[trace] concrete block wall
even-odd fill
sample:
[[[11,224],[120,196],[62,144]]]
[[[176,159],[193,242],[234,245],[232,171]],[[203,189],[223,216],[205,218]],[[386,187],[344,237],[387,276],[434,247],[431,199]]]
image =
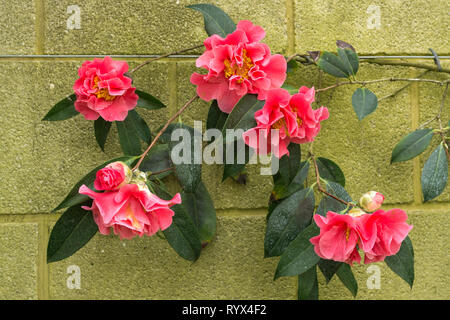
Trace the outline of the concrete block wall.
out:
[[[93,124],[79,116],[66,121],[50,123],[40,121],[50,107],[69,93],[77,76],[77,69],[85,59],[72,55],[128,55],[161,54],[199,44],[206,36],[201,15],[184,7],[197,2],[213,3],[224,9],[234,20],[249,19],[265,28],[267,33],[266,41],[274,52],[287,55],[308,50],[333,49],[335,40],[340,39],[353,44],[359,53],[367,55],[427,55],[431,47],[441,55],[450,55],[450,44],[447,36],[450,4],[443,0],[389,1],[235,0],[200,1],[182,0],[124,0],[120,1],[88,0],[0,0],[0,111],[0,299],[91,299],[295,299],[297,286],[295,277],[272,281],[278,259],[263,259],[263,244],[268,197],[272,187],[271,177],[259,176],[257,166],[249,166],[249,182],[245,187],[228,180],[222,184],[219,166],[204,166],[203,177],[213,198],[218,215],[217,236],[194,264],[180,259],[165,242],[156,237],[121,242],[117,237],[97,235],[73,257],[57,263],[46,265],[46,248],[50,230],[61,213],[49,213],[83,175],[99,164],[121,154],[114,127],[103,153],[96,144],[93,134]],[[431,203],[423,204],[420,189],[420,173],[427,154],[412,161],[389,165],[391,150],[400,138],[434,115],[440,103],[442,88],[425,83],[410,85],[395,97],[382,101],[374,114],[359,122],[351,106],[351,94],[355,88],[346,87],[319,95],[320,102],[330,109],[330,119],[326,121],[315,145],[315,153],[336,161],[345,172],[348,190],[355,199],[368,190],[378,190],[386,195],[387,208],[398,207],[406,210],[414,227],[411,233],[416,255],[416,281],[412,290],[383,264],[378,264],[381,269],[381,289],[367,289],[367,265],[354,267],[360,289],[357,299],[450,299],[449,249],[447,231],[450,212],[450,188]],[[169,112],[140,110],[154,131],[195,92],[188,78],[195,69],[195,58],[165,58],[136,72],[134,85],[157,96],[168,105]],[[363,80],[390,76],[407,77],[419,75],[424,70],[363,64],[358,76]],[[319,73],[315,67],[302,67],[287,78],[287,84],[318,86]],[[320,274],[320,296],[325,299],[353,299],[336,278],[327,285]],[[186,123],[207,118],[208,104],[199,100],[182,117]],[[81,289],[69,289],[67,285],[67,267],[77,265],[81,272]],[[369,86],[380,98],[396,90],[404,83],[385,83]],[[447,79],[448,75],[429,72],[424,76],[435,79]],[[321,87],[334,84],[333,77],[323,76]],[[126,59],[132,68],[144,60],[134,57]],[[448,122],[450,98],[447,98],[443,119]],[[433,64],[432,60],[409,59],[410,61]],[[442,59],[443,66],[450,67],[449,60]],[[81,20],[74,18],[77,11]]]

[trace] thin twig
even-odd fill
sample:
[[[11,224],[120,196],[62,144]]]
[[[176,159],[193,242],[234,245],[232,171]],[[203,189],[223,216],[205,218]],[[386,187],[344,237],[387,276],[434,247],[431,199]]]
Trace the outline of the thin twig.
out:
[[[441,70],[438,70],[436,66],[424,64],[406,62],[402,61],[390,61],[374,59],[365,59],[360,61],[370,63],[381,65],[391,65],[398,66],[413,67],[417,68],[430,70],[432,71],[439,72],[450,73],[450,69],[446,68],[442,68]]]
[[[450,156],[447,143],[446,138],[443,131],[442,121],[441,117],[442,117],[443,106],[444,106],[447,94],[449,84],[447,82],[443,95],[440,108],[438,113],[437,116],[438,124],[439,122],[440,131],[439,133],[443,141],[443,143],[444,149],[447,155],[447,159],[449,159],[450,161]]]
[[[197,94],[194,96],[181,108],[168,120],[164,126],[158,133],[151,143],[145,151],[141,156],[139,160],[132,170],[134,170],[138,169],[144,158],[150,150],[156,143],[160,137],[168,127],[186,108],[198,98]]]
[[[395,96],[405,89],[409,87],[412,83],[408,83],[408,84],[403,86],[395,91],[385,96],[378,99],[378,102],[380,102],[384,100]],[[418,78],[424,77],[423,76],[427,73],[431,71],[427,70],[425,71],[419,75],[418,74]]]
[[[174,170],[174,167],[170,167],[159,171],[151,172],[151,175],[156,175],[164,173],[169,171]]]
[[[297,54],[298,53],[294,54],[287,58],[286,62],[288,63],[289,62],[293,59],[299,55]]]
[[[193,47],[185,49],[180,50],[175,52],[164,54],[154,58],[148,60],[137,66],[129,72],[131,74],[138,70],[144,66],[154,61],[167,57],[171,55],[174,55],[182,53],[193,50],[199,48],[203,46],[203,44],[199,45],[197,45]]]
[[[364,85],[383,82],[394,82],[398,81],[415,82],[423,82],[432,83],[440,85],[444,85],[449,83],[450,79],[443,81],[436,80],[432,79],[408,78],[394,78],[390,77],[392,78],[384,78],[372,80],[362,81],[352,81],[340,82],[328,87],[324,88],[317,89],[316,92],[326,91],[332,89],[345,85]]]

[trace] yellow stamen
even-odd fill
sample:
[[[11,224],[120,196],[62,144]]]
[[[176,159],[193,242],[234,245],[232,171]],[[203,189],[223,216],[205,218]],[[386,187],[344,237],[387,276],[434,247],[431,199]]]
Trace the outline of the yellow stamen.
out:
[[[351,229],[347,228],[346,233],[346,241],[348,242],[350,234],[350,230]]]
[[[130,220],[131,220],[133,228],[137,229],[141,229],[141,225],[136,218],[133,211],[132,210],[130,205],[128,205],[128,207],[126,209],[126,213],[127,213],[126,217]]]
[[[236,63],[232,64],[230,60],[226,59],[224,60],[225,70],[224,68],[225,78],[229,78],[235,75],[240,76],[238,83],[243,83],[244,79],[248,79],[248,73],[250,70],[254,65],[254,64],[251,59],[247,56],[247,52],[244,48],[242,51],[242,56],[243,62],[242,66],[240,66]]]
[[[116,97],[110,95],[108,89],[106,88],[100,88],[102,89],[98,89],[97,92],[93,93],[98,97],[96,98],[102,98],[107,101],[111,101],[115,99]],[[94,84],[93,88],[95,89],[98,88],[98,82],[101,80],[96,75],[94,79]]]
[[[278,120],[272,125],[272,129],[276,129],[281,130],[281,128],[284,128],[285,134],[288,136],[290,136],[288,130],[287,131],[287,126],[284,118],[282,118]]]

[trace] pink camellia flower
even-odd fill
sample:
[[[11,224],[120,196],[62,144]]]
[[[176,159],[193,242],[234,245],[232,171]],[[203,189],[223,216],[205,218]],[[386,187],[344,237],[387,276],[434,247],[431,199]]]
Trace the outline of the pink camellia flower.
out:
[[[368,212],[373,212],[379,209],[384,201],[384,195],[375,191],[370,191],[366,193],[360,198],[359,203],[363,209],[367,211]]]
[[[197,85],[197,93],[200,98],[206,101],[216,99],[221,110],[226,113],[230,112],[241,97],[248,93],[253,94],[258,94],[258,99],[265,101],[267,90],[281,87],[286,77],[287,64],[285,58],[280,54],[272,55],[269,47],[265,44],[258,42],[265,37],[265,30],[259,26],[254,25],[249,21],[244,20],[239,22],[235,31],[224,38],[217,35],[213,35],[204,41],[206,51],[196,60],[196,66],[207,69],[208,73],[204,75],[193,73],[190,80],[192,84]]]
[[[95,120],[101,117],[107,121],[122,121],[126,118],[128,111],[133,109],[137,105],[138,97],[135,91],[137,89],[131,86],[132,80],[123,74],[128,71],[128,64],[124,61],[116,61],[107,56],[103,59],[96,58],[91,61],[85,61],[78,70],[79,78],[75,83],[73,87],[75,93],[77,97],[75,104],[75,109],[84,115],[85,119],[90,120]]]
[[[343,262],[350,264],[354,262],[360,263],[361,258],[357,250],[357,246],[360,236],[360,230],[359,226],[360,220],[360,216],[353,216],[346,214],[340,214],[330,211],[329,210],[326,217],[316,214],[314,216],[314,220],[320,229],[320,234],[317,236],[310,239],[310,241],[314,246],[316,254],[322,258]]]
[[[361,234],[361,246],[365,253],[365,258],[364,263],[370,263],[384,260],[386,256],[395,255],[399,250],[403,241],[413,227],[413,226],[406,224],[407,215],[402,209],[393,209],[386,212],[382,210],[379,210],[371,214],[364,216],[361,225],[364,231]]]
[[[145,185],[130,184],[126,184],[118,190],[101,193],[94,192],[84,185],[80,187],[79,192],[88,196],[93,199],[92,207],[82,207],[87,210],[92,210],[94,219],[98,226],[101,234],[109,235],[111,226],[115,234],[119,235],[121,239],[130,239],[137,235],[141,236],[146,235],[150,236],[154,234],[158,231],[167,229],[172,223],[172,218],[174,213],[170,208],[172,205],[181,203],[181,199],[180,194],[176,194],[172,200],[168,201],[163,200],[151,193]]]
[[[304,143],[313,141],[320,130],[320,122],[328,118],[329,114],[327,108],[323,107],[316,110],[312,109],[311,104],[314,100],[314,88],[301,87],[298,94],[295,94],[291,97],[288,91],[284,89],[273,89],[267,92],[267,97],[266,102],[262,109],[255,112],[256,127],[248,130],[243,134],[244,142],[261,154],[273,152],[276,157],[280,158],[284,155],[289,153],[287,148],[290,143]],[[272,135],[272,130],[279,130],[277,138]]]
[[[314,87],[310,88],[303,86],[299,89],[299,93],[293,95],[290,101],[290,106],[292,110],[296,115],[297,126],[298,130],[291,138],[291,142],[299,144],[313,141],[321,129],[320,122],[329,118],[329,113],[327,107],[321,107],[315,110],[311,106],[315,99],[315,91]]]
[[[275,89],[268,91],[266,102],[262,109],[255,112],[255,119],[257,123],[256,127],[244,132],[243,136],[244,142],[260,154],[264,154],[272,152],[280,159],[283,155],[290,153],[287,148],[290,142],[290,138],[297,130],[296,116],[289,107],[290,95],[288,91],[284,89]],[[279,130],[277,136],[273,136],[272,130]]]
[[[132,175],[132,172],[128,165],[123,162],[118,161],[109,164],[104,168],[97,171],[96,176],[94,183],[95,189],[100,191],[103,190],[115,190],[120,188],[126,184],[129,183]]]

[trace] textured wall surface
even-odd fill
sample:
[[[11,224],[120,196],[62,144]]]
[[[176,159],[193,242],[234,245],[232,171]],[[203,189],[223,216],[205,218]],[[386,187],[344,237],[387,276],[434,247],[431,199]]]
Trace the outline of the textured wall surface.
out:
[[[68,55],[120,55],[161,54],[200,44],[206,36],[201,15],[184,7],[189,4],[200,2],[214,3],[222,8],[235,20],[249,19],[267,29],[266,41],[274,52],[287,55],[308,50],[333,49],[335,40],[340,39],[351,43],[363,55],[429,55],[428,48],[433,48],[441,55],[450,55],[450,45],[448,35],[450,2],[443,0],[414,1],[238,0],[196,1],[186,0],[123,0],[119,1],[91,0],[0,0],[0,155],[0,299],[112,299],[126,298],[151,299],[296,299],[297,282],[294,277],[272,281],[278,259],[263,259],[263,244],[268,197],[272,187],[272,178],[258,175],[258,166],[249,166],[249,183],[244,187],[231,181],[221,182],[221,167],[204,165],[203,178],[213,198],[218,215],[217,236],[194,264],[180,259],[164,241],[156,237],[122,241],[115,237],[97,235],[82,249],[69,259],[48,265],[45,260],[48,237],[51,228],[61,213],[49,213],[84,174],[101,163],[121,154],[114,126],[108,139],[104,153],[98,148],[93,135],[92,123],[79,116],[62,122],[41,122],[42,118],[53,105],[71,92],[77,69],[84,59]],[[330,114],[315,144],[315,153],[336,161],[346,174],[347,189],[355,199],[368,190],[377,190],[386,196],[387,207],[402,207],[409,213],[416,260],[416,280],[412,290],[381,262],[381,288],[369,290],[366,284],[369,274],[364,264],[354,268],[359,284],[358,299],[450,299],[450,285],[448,227],[450,188],[431,203],[423,204],[420,187],[421,168],[430,151],[412,161],[389,165],[391,150],[399,139],[436,114],[443,88],[432,84],[411,84],[394,97],[381,101],[376,112],[359,123],[350,104],[353,87],[345,86],[319,95],[320,103],[329,107]],[[154,131],[195,92],[188,78],[195,69],[195,59],[191,57],[162,59],[147,66],[135,74],[135,86],[152,93],[169,106],[168,111],[140,111]],[[400,67],[363,64],[358,75],[360,79],[376,79],[382,77],[410,77],[420,75],[423,70]],[[335,83],[333,77],[323,76],[320,85],[317,68],[303,66],[287,79],[288,84],[324,87]],[[327,285],[320,274],[320,296],[326,299],[354,299],[336,278]],[[183,116],[183,121],[205,120],[209,104],[198,100]],[[403,87],[405,83],[382,83],[368,87],[381,98]],[[68,266],[77,265],[81,272],[81,289],[69,289],[67,285]],[[433,79],[446,79],[449,75],[429,72],[424,76]],[[447,97],[443,120],[449,121],[450,97]],[[132,67],[142,62],[142,58],[131,57],[126,59]],[[433,64],[432,60],[405,59],[412,62]],[[80,21],[73,20],[74,10],[79,10]],[[450,68],[449,60],[442,59],[443,67]]]

